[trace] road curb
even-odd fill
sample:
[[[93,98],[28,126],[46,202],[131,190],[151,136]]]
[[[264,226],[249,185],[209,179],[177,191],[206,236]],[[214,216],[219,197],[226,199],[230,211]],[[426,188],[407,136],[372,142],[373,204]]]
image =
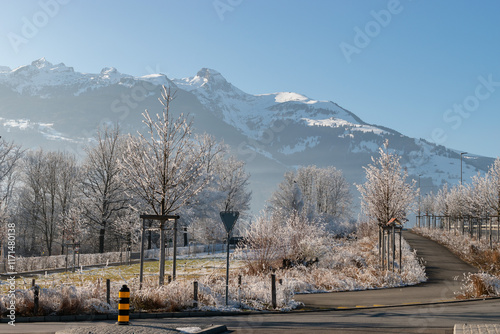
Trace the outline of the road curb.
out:
[[[408,307],[415,306],[438,305],[447,304],[462,303],[484,301],[495,300],[500,299],[500,297],[488,297],[486,298],[479,298],[463,300],[452,300],[432,302],[412,303],[396,304],[388,305],[366,306],[343,307],[325,308],[311,308],[304,310],[294,310],[290,312],[319,312],[342,311],[347,311],[367,309],[380,309],[387,308]]]
[[[223,333],[227,331],[228,331],[226,325],[215,325],[217,326],[212,326],[208,328],[204,329],[200,331],[195,332],[194,334],[216,334]]]
[[[348,311],[366,309],[378,309],[403,307],[435,305],[474,302],[500,299],[500,297],[489,297],[487,298],[482,298],[463,300],[456,300],[433,302],[400,304],[373,306],[351,307],[319,308],[309,308],[286,311],[272,310],[256,311],[244,311],[240,312],[236,311],[189,311],[179,312],[157,313],[130,313],[130,320],[137,319],[172,318],[205,317],[228,316],[246,316],[259,314],[260,315],[268,314],[270,315],[292,313],[325,312],[338,311]],[[21,323],[48,322],[68,322],[91,321],[96,321],[117,320],[117,313],[110,314],[88,315],[43,316],[35,317],[16,317],[15,321]],[[8,318],[0,318],[0,323],[6,323],[11,320]]]

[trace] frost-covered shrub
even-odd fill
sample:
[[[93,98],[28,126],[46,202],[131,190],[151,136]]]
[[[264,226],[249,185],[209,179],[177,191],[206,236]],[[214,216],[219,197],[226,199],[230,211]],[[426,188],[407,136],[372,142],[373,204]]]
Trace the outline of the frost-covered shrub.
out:
[[[191,282],[181,281],[174,281],[172,283],[158,287],[159,286],[145,285],[140,291],[137,286],[132,286],[133,293],[131,293],[130,301],[132,306],[137,310],[141,310],[173,312],[182,310],[187,308],[192,307],[193,301],[192,296],[193,290]]]
[[[328,238],[323,224],[309,221],[305,215],[295,213],[289,216],[281,212],[276,212],[269,216],[261,216],[249,228],[245,234],[245,247],[237,249],[236,256],[242,259],[246,262],[248,273],[255,274],[282,267],[285,262],[297,264],[312,260],[320,257],[325,253],[328,242]]]
[[[457,297],[463,299],[476,298],[487,297],[496,296],[494,297],[500,296],[500,278],[495,276],[484,273],[479,273],[475,274],[469,273],[464,276],[464,283],[461,288],[460,292],[457,293]]]

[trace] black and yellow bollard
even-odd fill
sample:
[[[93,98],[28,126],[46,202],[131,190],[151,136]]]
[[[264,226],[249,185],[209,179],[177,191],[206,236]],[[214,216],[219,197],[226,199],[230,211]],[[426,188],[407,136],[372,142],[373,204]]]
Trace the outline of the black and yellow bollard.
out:
[[[130,299],[130,291],[127,285],[123,285],[119,292],[118,316],[118,320],[117,324],[120,325],[129,325],[129,321]]]

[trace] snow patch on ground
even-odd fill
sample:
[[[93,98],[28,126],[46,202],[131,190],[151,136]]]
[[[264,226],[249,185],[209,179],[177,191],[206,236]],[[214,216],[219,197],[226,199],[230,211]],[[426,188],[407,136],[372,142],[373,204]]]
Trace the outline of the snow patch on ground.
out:
[[[356,124],[340,118],[331,117],[326,119],[316,119],[304,118],[301,120],[305,121],[308,126],[326,127],[339,128],[344,127],[350,131],[354,131],[366,133],[372,133],[380,135],[383,134],[387,134],[387,132],[379,128],[370,125],[360,124]]]

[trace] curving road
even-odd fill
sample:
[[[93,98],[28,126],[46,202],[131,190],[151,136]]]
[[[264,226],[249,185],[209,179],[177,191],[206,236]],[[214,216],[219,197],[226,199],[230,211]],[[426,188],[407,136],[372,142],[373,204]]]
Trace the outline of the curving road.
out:
[[[231,333],[237,334],[274,333],[298,334],[307,333],[341,333],[348,334],[377,333],[404,333],[453,334],[453,325],[462,323],[477,324],[498,324],[500,320],[500,299],[496,299],[427,305],[421,305],[455,298],[453,292],[458,290],[460,283],[454,278],[466,272],[477,271],[457,258],[445,248],[427,239],[406,231],[404,237],[413,248],[418,250],[418,254],[426,263],[428,282],[412,287],[390,289],[348,292],[301,295],[295,297],[311,308],[324,309],[311,312],[294,312],[278,314],[258,314],[235,316],[201,317],[154,319],[138,319],[131,321],[130,329],[149,328],[149,333],[166,333],[161,327],[173,328],[195,326],[206,327],[212,324],[225,324]],[[116,329],[113,321],[104,321],[97,323],[39,323],[35,324],[21,323],[14,328],[0,324],[0,333],[65,333],[72,328],[86,329],[101,326],[95,333]],[[416,303],[405,307],[373,307],[408,304]]]
[[[303,302],[308,308],[317,309],[337,309],[412,304],[423,304],[454,300],[454,292],[459,291],[462,277],[464,273],[477,272],[475,268],[462,261],[444,247],[428,239],[405,230],[403,235],[412,248],[417,250],[417,255],[424,259],[428,281],[424,283],[411,287],[387,289],[360,291],[296,295],[296,300]]]

